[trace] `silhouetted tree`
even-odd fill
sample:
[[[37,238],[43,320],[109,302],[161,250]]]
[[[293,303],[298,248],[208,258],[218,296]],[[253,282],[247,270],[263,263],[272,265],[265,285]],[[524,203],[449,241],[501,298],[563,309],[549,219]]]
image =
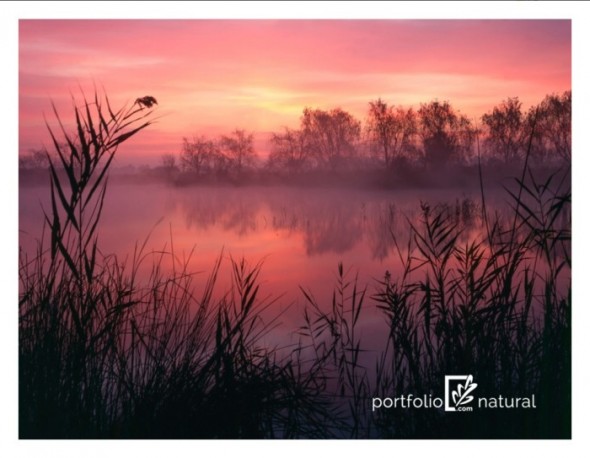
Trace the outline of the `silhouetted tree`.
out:
[[[434,166],[440,166],[466,159],[470,152],[474,140],[475,132],[469,120],[454,110],[447,100],[442,103],[436,100],[426,104],[421,104],[418,111],[419,123],[419,134],[421,138],[426,162]]]
[[[176,169],[176,160],[175,156],[169,153],[168,153],[161,155],[161,163],[163,168],[166,169],[171,170]]]
[[[500,105],[493,108],[492,112],[483,115],[482,120],[486,135],[485,144],[487,150],[490,156],[496,156],[500,158],[507,164],[511,163],[523,156],[526,148],[529,129],[526,116],[521,109],[522,104],[517,97],[503,100]]]
[[[268,158],[267,164],[270,169],[285,170],[294,173],[300,172],[306,168],[309,164],[310,158],[310,149],[305,140],[305,136],[302,131],[292,129],[285,127],[283,133],[273,133],[270,141],[271,145],[271,151]]]
[[[568,161],[571,159],[571,91],[565,91],[562,95],[553,94],[547,95],[539,105],[531,109],[531,113],[537,112],[537,117],[535,129],[535,141],[534,145],[537,153],[549,159],[560,157]]]
[[[415,113],[411,108],[406,110],[400,107],[395,109],[379,98],[375,101],[369,102],[369,114],[366,129],[369,140],[373,148],[383,159],[386,168],[390,168],[395,158],[399,157],[406,152],[410,152],[415,150],[414,140],[417,132],[417,125]]]
[[[208,172],[215,166],[216,158],[220,153],[218,148],[214,141],[210,140],[203,136],[195,137],[191,140],[183,137],[183,144],[180,159],[181,165],[183,170],[199,174]]]
[[[161,156],[161,169],[163,173],[167,178],[171,178],[178,170],[176,163],[176,158],[173,154],[167,153]]]
[[[356,156],[356,144],[360,138],[361,124],[353,116],[339,108],[326,111],[315,109],[305,108],[301,120],[302,132],[317,164],[321,168],[338,169],[345,165],[346,161]]]
[[[221,147],[225,156],[229,162],[229,164],[236,172],[240,173],[246,168],[254,164],[256,157],[253,145],[253,134],[247,134],[244,130],[236,129],[228,136],[222,136],[220,141]]]

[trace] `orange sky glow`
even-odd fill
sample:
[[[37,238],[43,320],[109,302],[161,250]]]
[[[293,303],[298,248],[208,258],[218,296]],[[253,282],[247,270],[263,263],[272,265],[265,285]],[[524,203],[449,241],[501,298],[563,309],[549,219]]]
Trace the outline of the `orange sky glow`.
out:
[[[571,22],[566,20],[125,20],[20,20],[19,35],[19,148],[21,155],[49,143],[43,115],[52,123],[51,99],[64,117],[70,116],[71,96],[80,97],[80,88],[91,96],[95,87],[104,88],[115,107],[148,94],[159,99],[158,122],[122,148],[120,163],[156,162],[162,153],[179,153],[183,136],[203,135],[216,136],[240,128],[255,132],[257,150],[264,156],[270,132],[277,131],[283,126],[297,127],[304,107],[328,109],[342,107],[364,122],[369,101],[380,97],[392,105],[415,106],[433,99],[448,100],[463,113],[475,120],[505,98],[518,96],[526,108],[539,102],[546,94],[571,89]]]

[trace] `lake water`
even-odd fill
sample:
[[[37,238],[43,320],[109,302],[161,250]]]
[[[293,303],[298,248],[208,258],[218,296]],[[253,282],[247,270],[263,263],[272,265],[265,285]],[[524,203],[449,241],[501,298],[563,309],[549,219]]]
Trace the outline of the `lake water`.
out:
[[[145,252],[173,251],[178,261],[187,260],[189,270],[196,273],[196,289],[202,289],[217,258],[223,256],[222,268],[216,290],[220,298],[231,286],[230,257],[237,260],[244,258],[252,265],[262,261],[260,296],[277,299],[267,313],[276,315],[282,312],[278,329],[294,331],[301,325],[305,300],[301,288],[311,292],[320,304],[330,305],[337,277],[338,264],[342,263],[350,281],[357,277],[359,288],[367,288],[367,306],[375,308],[374,302],[369,299],[386,275],[397,276],[401,269],[400,257],[394,242],[395,238],[403,253],[408,241],[410,224],[417,224],[421,216],[420,204],[427,201],[429,205],[444,204],[463,228],[462,240],[466,241],[481,237],[482,228],[480,198],[477,190],[374,191],[327,188],[306,189],[283,187],[191,187],[177,188],[160,184],[125,185],[114,183],[108,189],[99,234],[99,244],[103,254],[115,253],[120,259],[133,256],[134,246],[145,244]],[[49,209],[49,188],[40,186],[23,186],[20,191],[20,242],[22,250],[32,253],[43,226],[42,204]],[[488,196],[488,205],[500,212],[507,208],[502,194]],[[377,313],[369,315],[367,327],[372,320],[384,321]],[[164,267],[172,268],[171,258],[165,258]]]

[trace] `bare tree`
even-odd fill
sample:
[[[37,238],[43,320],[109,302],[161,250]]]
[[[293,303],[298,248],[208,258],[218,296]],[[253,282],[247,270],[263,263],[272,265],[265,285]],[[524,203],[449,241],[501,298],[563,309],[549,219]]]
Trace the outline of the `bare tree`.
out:
[[[167,153],[161,156],[161,168],[163,175],[168,178],[172,178],[178,170],[176,164],[176,158],[173,154]]]
[[[176,157],[170,153],[166,153],[161,156],[161,163],[163,168],[167,170],[174,170],[176,167]]]
[[[535,131],[537,136],[535,137],[537,149],[541,150],[543,155],[550,159],[561,157],[567,161],[571,161],[571,91],[566,91],[561,95],[553,94],[547,95],[539,105],[530,111],[537,110],[537,118]]]
[[[180,156],[180,160],[183,170],[192,172],[198,174],[206,173],[212,169],[219,151],[217,145],[212,141],[203,136],[196,136],[191,140],[183,137],[183,142],[182,151]]]
[[[507,164],[511,163],[523,156],[526,145],[528,130],[526,117],[521,108],[522,104],[517,97],[503,100],[500,105],[493,108],[492,112],[482,115],[482,121],[486,132],[485,145],[490,156],[498,156]]]
[[[442,102],[435,100],[427,104],[421,104],[418,111],[419,123],[419,134],[421,138],[424,151],[425,159],[429,164],[436,166],[446,165],[452,162],[458,162],[467,158],[471,151],[475,135],[475,131],[470,121],[464,116],[455,111],[448,101]]]
[[[291,173],[297,173],[302,171],[309,165],[310,157],[310,149],[305,140],[305,136],[302,131],[292,129],[285,127],[283,133],[273,133],[271,139],[271,151],[269,155],[267,163],[268,167],[272,169],[285,170]]]
[[[417,131],[416,115],[411,108],[405,110],[400,107],[396,109],[379,98],[375,101],[369,102],[369,114],[366,129],[369,140],[374,150],[378,151],[382,157],[386,168],[390,168],[395,158],[399,157],[404,153],[415,151],[414,141]]]
[[[226,158],[229,160],[231,167],[239,173],[248,167],[254,164],[256,157],[253,145],[253,134],[248,134],[245,130],[236,129],[228,136],[222,136],[220,142],[222,148]]]
[[[356,145],[360,137],[361,126],[359,121],[342,109],[338,108],[327,111],[305,108],[301,122],[303,135],[310,148],[319,167],[326,167],[333,170],[343,166],[347,160],[356,157]]]

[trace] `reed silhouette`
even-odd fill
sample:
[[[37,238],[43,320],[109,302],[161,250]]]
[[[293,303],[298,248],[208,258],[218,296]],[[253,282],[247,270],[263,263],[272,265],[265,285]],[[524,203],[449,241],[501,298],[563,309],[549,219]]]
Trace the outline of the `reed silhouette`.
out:
[[[223,257],[213,265],[202,294],[196,295],[194,275],[172,250],[148,254],[144,245],[137,244],[130,259],[102,253],[99,242],[100,222],[107,187],[108,173],[118,146],[152,124],[151,98],[142,97],[129,107],[113,110],[108,100],[97,95],[73,109],[75,134],[69,134],[55,111],[59,132],[48,126],[56,154],[48,155],[51,205],[45,212],[46,229],[34,256],[22,253],[19,262],[19,426],[21,438],[565,438],[571,436],[571,297],[569,281],[571,254],[569,225],[561,224],[570,212],[569,168],[539,180],[528,165],[532,142],[532,133],[521,175],[505,190],[513,208],[510,220],[487,213],[484,182],[480,180],[486,233],[481,240],[467,241],[451,208],[423,203],[420,222],[407,221],[411,234],[405,247],[391,234],[404,268],[400,276],[385,275],[372,298],[340,263],[331,304],[316,301],[312,291],[301,289],[307,303],[296,345],[270,347],[262,341],[274,322],[262,322],[261,313],[278,301],[261,294],[262,263],[251,265],[245,260],[231,260],[233,287],[219,295],[215,287]],[[480,410],[464,414],[431,409],[393,409],[371,412],[371,397],[439,393],[445,374],[473,374],[481,395],[537,396],[539,407],[534,410]],[[364,347],[363,317],[371,306],[382,311],[385,340],[381,349]],[[150,274],[140,280],[138,270],[148,267]],[[171,259],[172,269],[164,270],[164,259]]]

